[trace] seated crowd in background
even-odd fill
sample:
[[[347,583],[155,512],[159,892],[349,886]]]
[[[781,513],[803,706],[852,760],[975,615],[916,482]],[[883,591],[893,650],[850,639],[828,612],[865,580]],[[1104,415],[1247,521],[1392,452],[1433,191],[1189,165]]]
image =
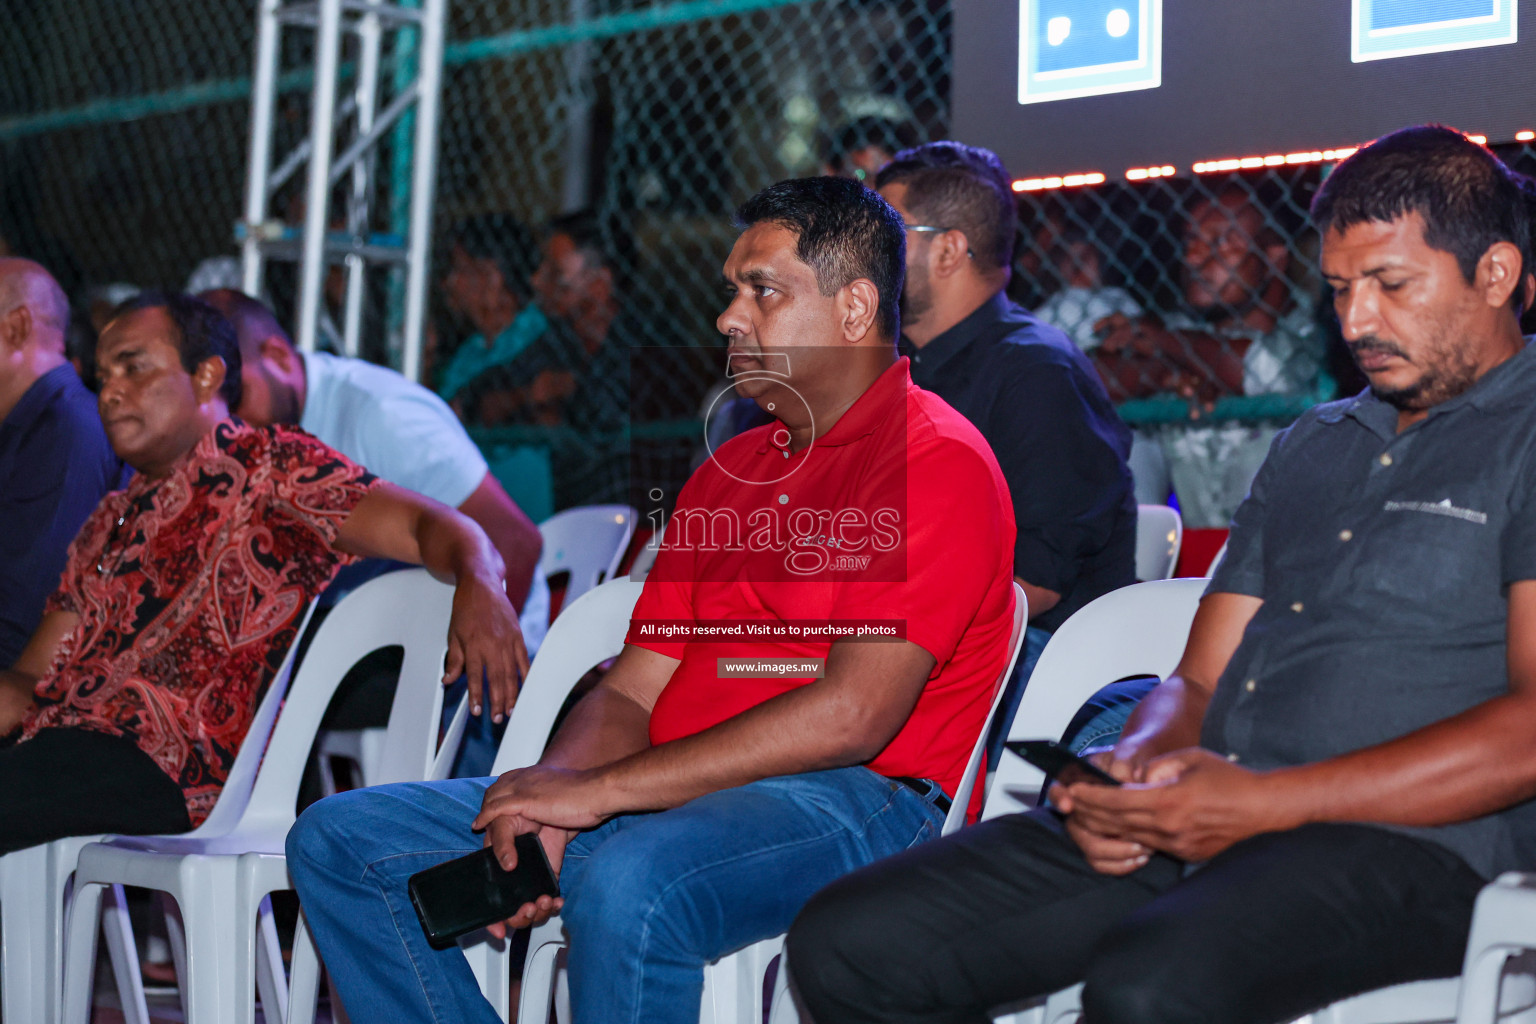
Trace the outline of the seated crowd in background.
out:
[[[790,928],[790,975],[817,1021],[958,1021],[1086,979],[1085,1008],[1093,1021],[1278,1020],[1385,983],[1456,973],[1477,889],[1536,854],[1525,641],[1536,612],[1527,523],[1532,361],[1519,322],[1534,303],[1529,190],[1486,151],[1445,128],[1397,132],[1340,164],[1314,202],[1323,273],[1369,392],[1313,409],[1289,427],[1203,422],[1220,397],[1313,394],[1329,383],[1322,332],[1293,284],[1290,244],[1250,191],[1233,185],[1189,203],[1182,216],[1179,307],[1155,312],[1106,278],[1090,233],[1063,222],[1048,252],[1071,272],[1034,315],[1008,299],[1016,215],[1007,172],[990,151],[941,142],[849,161],[838,176],[779,183],[742,206],[720,327],[736,393],[768,423],[740,419],[688,481],[633,620],[902,618],[901,644],[659,642],[639,635],[568,717],[538,766],[490,778],[359,791],[316,804],[289,836],[292,872],[340,995],[359,1019],[492,1019],[462,956],[396,924],[411,873],[489,842],[510,866],[514,833],[538,832],[565,893],[521,908],[508,927],[563,916],[576,1021],[695,1019],[705,962]],[[0,768],[0,852],[71,834],[182,832],[207,817],[264,689],[310,602],[359,556],[421,563],[458,584],[447,674],[469,667],[477,713],[503,720],[527,658],[548,618],[537,531],[497,478],[546,480],[549,507],[632,500],[636,421],[688,408],[665,390],[669,368],[621,286],[626,261],[608,227],[584,212],[552,221],[530,274],[532,235],[501,215],[464,221],[451,236],[444,296],[474,332],[438,369],[439,396],[381,366],[297,350],[267,305],[234,291],[140,295],[105,316],[98,344],[99,416],[63,351],[69,304],[41,266],[0,260],[0,477],[36,490],[0,489],[26,530],[0,605]],[[1190,420],[1142,428],[1192,526],[1233,524],[1232,549],[1201,604],[1180,669],[1093,733],[1119,742],[1099,758],[1127,787],[1055,786],[1051,806],[934,841],[1006,656],[1014,582],[1028,596],[1030,623],[987,758],[995,764],[1022,687],[1051,632],[1082,605],[1134,580],[1135,490],[1153,479],[1112,403],[1162,395],[1187,400]],[[804,577],[771,562],[786,552],[714,545],[715,516],[890,506],[902,511],[898,549]],[[825,676],[794,680],[721,677],[720,657],[823,658]],[[454,412],[479,426],[547,429],[481,457]],[[763,372],[781,356],[788,382]]]

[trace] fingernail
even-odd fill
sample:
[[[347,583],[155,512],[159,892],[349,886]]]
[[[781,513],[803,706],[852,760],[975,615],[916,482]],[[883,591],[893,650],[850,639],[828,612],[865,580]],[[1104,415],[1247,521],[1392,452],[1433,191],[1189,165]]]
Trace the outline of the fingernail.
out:
[[[482,710],[480,705],[476,704],[471,706],[471,713],[476,716],[480,715]]]
[[[493,716],[493,722],[500,724],[503,720],[503,714],[498,713]]]

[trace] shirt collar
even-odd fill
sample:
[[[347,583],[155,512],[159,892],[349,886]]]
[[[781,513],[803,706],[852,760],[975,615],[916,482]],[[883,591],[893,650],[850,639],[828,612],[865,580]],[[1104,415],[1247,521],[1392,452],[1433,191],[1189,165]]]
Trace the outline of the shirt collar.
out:
[[[812,447],[848,445],[866,437],[889,420],[892,409],[899,403],[904,405],[907,392],[912,388],[908,358],[902,357],[880,375],[825,434],[815,438]],[[791,452],[787,442],[781,445],[774,438],[782,432],[776,429],[766,429],[757,452],[764,455],[770,451]]]
[[[990,325],[1002,319],[1008,310],[1010,302],[1005,292],[1000,290],[952,327],[921,347],[915,346],[903,335],[901,350],[919,366],[924,374],[932,373],[979,338]]]
[[[1530,393],[1536,386],[1536,345],[1527,337],[1525,347],[1511,358],[1489,370],[1467,391],[1431,408],[1425,422],[1469,405],[1485,412],[1511,399],[1528,402]],[[1397,433],[1397,409],[1376,396],[1367,388],[1350,400],[1334,415],[1322,417],[1325,422],[1336,422],[1347,414],[1378,434],[1389,437]]]

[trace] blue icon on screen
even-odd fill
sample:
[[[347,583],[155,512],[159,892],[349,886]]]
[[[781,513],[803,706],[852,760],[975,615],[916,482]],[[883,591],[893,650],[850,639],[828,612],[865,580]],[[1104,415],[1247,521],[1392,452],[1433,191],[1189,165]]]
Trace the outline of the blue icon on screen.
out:
[[[1517,42],[1517,0],[1352,0],[1352,60],[1356,62]]]
[[[1020,0],[1020,52],[1019,103],[1029,103],[1156,87],[1160,84],[1161,56],[1161,0]]]

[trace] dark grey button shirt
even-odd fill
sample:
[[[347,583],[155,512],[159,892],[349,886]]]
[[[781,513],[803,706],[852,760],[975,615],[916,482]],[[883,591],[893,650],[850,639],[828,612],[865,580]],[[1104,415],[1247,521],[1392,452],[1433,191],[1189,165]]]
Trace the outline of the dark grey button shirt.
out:
[[[1229,551],[1208,590],[1257,596],[1264,600],[1221,679],[1205,718],[1201,744],[1257,770],[1319,761],[1396,738],[1508,692],[1506,585],[1536,577],[1536,346],[1529,347],[1485,375],[1471,390],[1433,409],[1426,419],[1397,434],[1395,409],[1367,393],[1314,408],[1277,436],[1247,498],[1234,517]],[[1483,875],[1536,866],[1536,801],[1482,818],[1444,827],[1400,829],[1449,847]]]

